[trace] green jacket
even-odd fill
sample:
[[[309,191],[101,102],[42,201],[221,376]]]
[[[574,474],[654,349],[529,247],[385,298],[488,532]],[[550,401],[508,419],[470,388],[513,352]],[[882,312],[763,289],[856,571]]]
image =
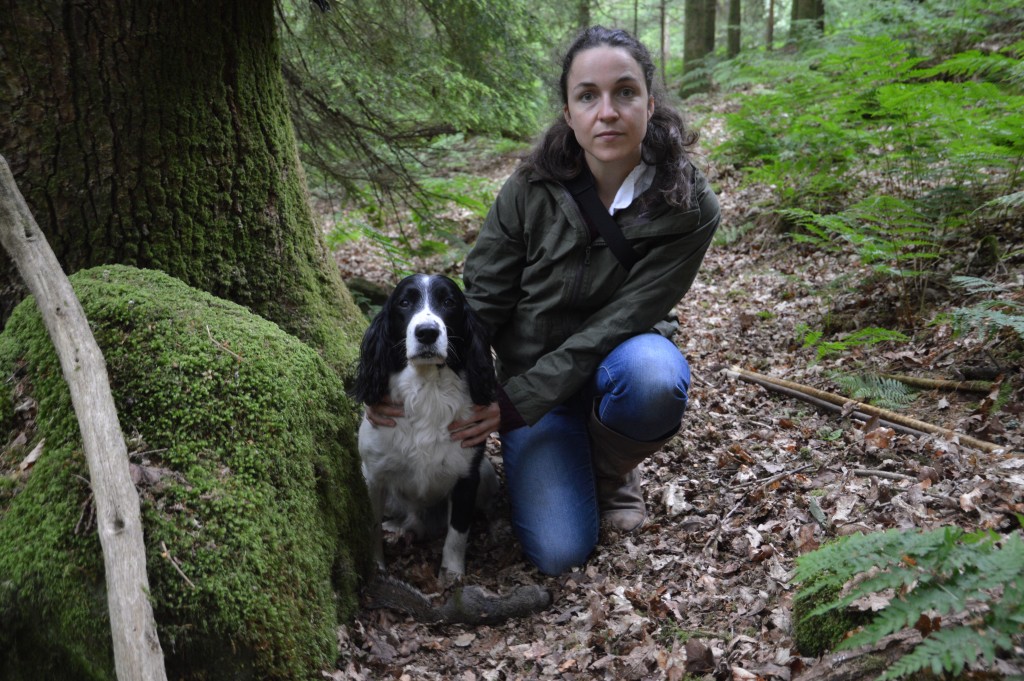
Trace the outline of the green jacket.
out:
[[[562,185],[514,174],[502,188],[465,263],[464,278],[468,299],[489,329],[498,362],[498,376],[507,397],[526,423],[531,425],[582,388],[608,353],[630,337],[653,330],[667,317],[692,284],[721,217],[718,201],[701,172],[694,170],[694,202],[688,209],[674,208],[661,201],[645,216],[636,203],[614,216],[640,259],[628,274],[599,236],[594,241],[575,200]]]

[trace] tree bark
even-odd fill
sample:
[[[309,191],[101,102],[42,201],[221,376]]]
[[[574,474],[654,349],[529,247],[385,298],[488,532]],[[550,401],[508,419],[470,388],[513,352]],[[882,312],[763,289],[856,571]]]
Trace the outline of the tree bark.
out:
[[[716,41],[717,1],[718,0],[704,0],[704,31],[703,35],[704,39],[704,56],[714,53]]]
[[[728,13],[727,42],[727,56],[731,59],[737,56],[741,50],[741,23],[742,19],[741,0],[729,0]]]
[[[667,0],[659,0],[659,27],[660,45],[661,67],[662,86],[667,88],[667,64],[669,57],[669,31],[667,15]]]
[[[775,0],[769,0],[768,14],[767,16],[765,32],[765,42],[766,50],[770,52],[773,50],[774,42],[775,7]]]
[[[708,0],[686,0],[685,6],[684,57],[684,81],[679,93],[683,97],[708,90],[710,82],[703,70],[707,68],[705,57],[713,50],[714,38],[714,17],[708,18]],[[710,39],[710,48],[707,28],[709,23],[712,28]]]
[[[825,24],[825,13],[824,0],[793,0],[791,11],[791,24],[790,35],[791,39],[796,39],[802,26],[813,25],[818,32],[823,32]]]
[[[0,0],[0,44],[5,48],[0,70],[0,148],[7,156],[15,178],[64,270],[69,273],[95,265],[117,263],[161,270],[205,291],[241,303],[321,350],[337,368],[354,359],[363,322],[320,235],[309,204],[284,93],[272,0],[96,0],[27,2]],[[16,299],[16,274],[7,258],[0,256],[0,329]]]
[[[579,30],[583,30],[591,26],[591,5],[590,0],[577,0],[577,22]]]
[[[96,512],[96,522],[103,554],[108,605],[117,677],[124,681],[161,681],[166,679],[163,655],[149,598],[149,587],[139,499],[130,476],[126,444],[122,435],[102,355],[73,290],[16,185],[5,159],[0,155],[0,240],[32,293],[57,352],[80,426]]]

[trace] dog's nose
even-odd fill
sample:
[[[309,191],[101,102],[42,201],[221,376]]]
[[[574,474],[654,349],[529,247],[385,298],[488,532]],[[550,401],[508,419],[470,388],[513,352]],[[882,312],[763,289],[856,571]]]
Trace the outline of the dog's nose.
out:
[[[423,344],[431,344],[436,341],[440,333],[440,327],[435,323],[419,324],[415,330],[415,336],[417,341]]]

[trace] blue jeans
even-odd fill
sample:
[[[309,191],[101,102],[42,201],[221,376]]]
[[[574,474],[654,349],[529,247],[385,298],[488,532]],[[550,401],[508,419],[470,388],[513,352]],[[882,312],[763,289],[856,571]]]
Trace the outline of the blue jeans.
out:
[[[528,559],[544,574],[557,575],[585,562],[597,544],[600,519],[587,426],[593,408],[604,425],[633,440],[654,442],[678,430],[686,405],[691,373],[687,362],[673,342],[657,334],[649,333],[631,338],[612,351],[599,366],[591,383],[569,400],[553,409],[534,425],[516,429],[502,435],[502,454],[514,530]]]

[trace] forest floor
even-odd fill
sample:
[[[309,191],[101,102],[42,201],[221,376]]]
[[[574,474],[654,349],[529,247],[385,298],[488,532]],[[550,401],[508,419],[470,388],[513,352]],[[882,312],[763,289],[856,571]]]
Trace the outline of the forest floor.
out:
[[[971,449],[940,435],[916,436],[871,426],[730,376],[733,365],[840,394],[830,372],[906,374],[960,380],[975,371],[998,381],[992,394],[922,389],[902,414],[1024,452],[1024,373],[1019,365],[1020,339],[959,334],[935,313],[961,306],[964,293],[935,279],[928,286],[929,309],[901,315],[905,293],[897,281],[875,277],[853,257],[796,244],[768,220],[770,196],[766,188],[741,186],[739,174],[701,157],[723,207],[723,238],[710,249],[696,283],[677,308],[684,332],[677,340],[693,367],[694,379],[682,433],[642,467],[649,519],[640,532],[622,536],[606,531],[587,566],[558,578],[544,577],[523,561],[503,506],[489,528],[470,537],[465,581],[504,594],[519,584],[541,584],[553,593],[553,604],[543,613],[495,626],[427,625],[390,610],[366,610],[340,630],[339,667],[322,675],[339,679],[457,679],[463,681],[514,679],[870,679],[853,654],[805,657],[795,648],[792,576],[796,558],[836,536],[895,528],[932,528],[947,525],[1008,531],[1019,526],[1016,514],[1024,511],[1024,459]],[[837,330],[874,326],[900,328],[911,340],[866,347],[815,361],[815,350],[800,343],[800,325]],[[393,541],[386,548],[390,573],[433,595],[441,590],[435,579],[440,544],[406,546]],[[387,286],[396,283],[385,258],[369,254],[365,245],[347,244],[335,251],[346,277],[362,276]],[[705,146],[720,138],[722,103],[708,99],[701,128]],[[1021,257],[984,275],[1022,291]],[[1021,649],[1014,658],[998,661],[999,678],[1022,674]],[[1001,236],[1018,250],[1024,242],[1023,225]],[[488,168],[498,181],[514,167],[514,158]],[[500,455],[494,441],[488,451],[500,472]],[[1006,359],[1007,352],[1018,352],[1016,364]],[[965,267],[968,254],[950,267]]]

